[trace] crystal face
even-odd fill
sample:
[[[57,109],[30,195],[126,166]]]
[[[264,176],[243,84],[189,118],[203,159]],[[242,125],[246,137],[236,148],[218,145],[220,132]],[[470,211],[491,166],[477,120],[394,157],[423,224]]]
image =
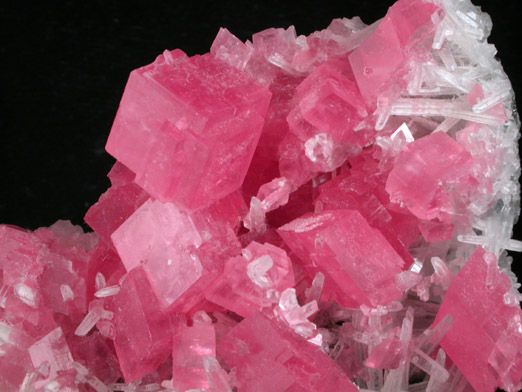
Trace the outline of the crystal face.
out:
[[[132,72],[128,82],[106,146],[107,151],[136,174],[135,183],[161,202],[174,202],[191,210],[207,206],[238,189],[241,185],[262,130],[263,122],[271,96],[270,92],[252,78],[208,54],[189,58],[179,49],[159,56],[154,63]]]
[[[511,238],[520,200],[517,180],[520,170],[517,147],[519,127],[511,86],[487,39],[492,27],[490,18],[467,0],[399,0],[375,23],[367,26],[358,18],[333,20],[326,29],[298,37],[294,27],[266,29],[244,42],[222,27],[207,54],[189,57],[179,49],[163,52],[154,62],[131,72],[105,149],[118,160],[108,175],[112,185],[86,213],[85,220],[94,232],[88,233],[64,220],[32,232],[0,224],[0,390],[29,392],[70,391],[385,391],[517,391],[522,389],[522,317],[520,289],[507,251],[522,251],[522,242]]]

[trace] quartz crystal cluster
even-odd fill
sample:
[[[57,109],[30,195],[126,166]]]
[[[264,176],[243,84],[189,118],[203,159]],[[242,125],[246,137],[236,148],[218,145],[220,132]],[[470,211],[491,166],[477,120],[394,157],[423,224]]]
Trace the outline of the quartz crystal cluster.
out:
[[[108,175],[112,185],[86,213],[85,220],[94,231],[88,234],[65,220],[31,232],[7,224],[0,227],[0,390],[27,392],[84,391],[154,392],[403,391],[456,392],[504,390],[514,392],[522,388],[522,314],[517,282],[507,251],[522,251],[522,242],[510,238],[519,203],[518,122],[511,85],[487,40],[492,24],[489,16],[466,0],[398,0],[382,19],[368,26],[358,18],[333,20],[325,30],[297,37],[294,27],[266,29],[244,43],[223,27],[218,33],[208,54],[189,57],[179,49],[162,53],[154,62],[131,72],[105,149],[118,161]]]

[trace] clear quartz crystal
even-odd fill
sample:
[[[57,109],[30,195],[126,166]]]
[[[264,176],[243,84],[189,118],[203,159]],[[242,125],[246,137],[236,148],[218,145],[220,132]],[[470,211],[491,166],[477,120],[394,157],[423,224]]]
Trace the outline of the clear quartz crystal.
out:
[[[413,353],[410,360],[413,364],[421,369],[428,374],[432,378],[441,383],[446,381],[449,377],[447,370],[437,362],[423,352],[415,348],[414,347]]]
[[[439,99],[417,98],[401,98],[394,103],[391,109],[391,114],[398,116],[441,116],[465,120],[481,124],[495,126],[499,126],[503,124],[503,120],[495,116],[474,112],[467,103],[455,101],[455,102]]]
[[[420,351],[427,355],[431,355],[434,349],[437,347],[444,336],[451,327],[453,320],[451,316],[447,314],[441,321],[438,325],[431,329],[426,329],[417,339],[416,345]]]
[[[37,307],[38,300],[36,291],[30,287],[24,284],[16,284],[13,288],[16,296],[23,302],[27,305],[33,308]]]
[[[274,265],[272,258],[268,255],[264,255],[250,262],[247,266],[247,274],[251,281],[256,285],[262,288],[271,287],[272,283],[267,273]]]
[[[84,336],[88,334],[101,319],[108,320],[113,319],[113,312],[107,311],[103,308],[103,302],[97,302],[91,308],[82,321],[75,330],[75,334],[78,336]]]
[[[61,386],[59,382],[55,381],[51,381],[44,386],[44,392],[59,392],[61,388]]]
[[[204,368],[206,373],[209,384],[213,391],[220,392],[232,392],[232,388],[231,388],[227,379],[228,378],[226,373],[221,367],[217,360],[213,357],[204,355],[203,360]]]
[[[2,322],[0,322],[0,343],[9,343],[10,341],[10,337],[12,330],[12,328],[8,325]]]
[[[435,377],[431,376],[426,387],[426,392],[443,392],[443,385],[445,381],[449,378],[449,372],[446,371],[447,376],[444,380],[440,377]],[[445,370],[446,355],[443,349],[438,350],[436,358],[436,362],[441,368]]]
[[[104,275],[100,272],[98,272],[95,277],[95,287],[96,291],[98,291],[106,287],[106,280]]]
[[[306,298],[306,303],[310,302],[315,301],[318,303],[320,302],[321,294],[323,289],[325,278],[325,276],[320,272],[318,272],[315,276],[312,282],[312,286],[309,288],[305,290]]]
[[[290,288],[285,290],[281,293],[278,306],[274,308],[274,314],[282,319],[298,334],[309,339],[314,338],[317,334],[317,329],[316,325],[307,319],[318,311],[318,302],[314,300],[302,306],[300,306],[297,300],[295,288]],[[317,345],[321,346],[320,341],[312,341]]]
[[[64,302],[70,301],[74,299],[74,293],[69,285],[60,285],[60,291]]]
[[[307,157],[313,162],[320,162],[318,163],[326,162],[328,165],[331,162],[334,148],[333,143],[328,134],[322,133],[308,139],[305,143],[305,152]]]
[[[20,387],[19,392],[33,392],[35,391],[34,386],[35,381],[38,379],[38,373],[34,372],[29,372],[31,373],[27,373]]]
[[[114,285],[112,286],[104,287],[95,292],[95,297],[100,298],[109,297],[118,294],[120,290],[120,286],[118,285]]]

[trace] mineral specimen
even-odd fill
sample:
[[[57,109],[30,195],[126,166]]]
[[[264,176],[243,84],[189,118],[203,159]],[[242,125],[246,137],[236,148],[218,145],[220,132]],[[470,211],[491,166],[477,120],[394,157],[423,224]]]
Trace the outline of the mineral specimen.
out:
[[[225,29],[220,29],[208,54],[190,57],[178,49],[164,52],[153,63],[131,72],[105,149],[118,160],[109,174],[111,186],[86,213],[85,220],[94,232],[86,233],[66,220],[32,232],[8,225],[0,225],[0,390],[28,392],[83,391],[212,391],[366,391],[494,391],[497,387],[512,392],[522,389],[522,313],[517,281],[507,251],[522,251],[522,242],[510,238],[519,203],[518,121],[511,86],[487,39],[491,29],[490,18],[467,0],[398,0],[384,18],[367,27],[359,18],[334,20],[325,30],[298,37],[293,27],[263,30],[244,43]]]

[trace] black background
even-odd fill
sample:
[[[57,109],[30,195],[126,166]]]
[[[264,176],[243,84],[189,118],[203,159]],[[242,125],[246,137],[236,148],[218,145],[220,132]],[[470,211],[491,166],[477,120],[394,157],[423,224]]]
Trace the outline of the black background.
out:
[[[87,209],[109,185],[106,175],[114,161],[103,150],[129,71],[149,63],[165,49],[181,48],[189,55],[207,52],[219,28],[223,25],[244,41],[254,33],[269,27],[286,27],[294,23],[299,34],[307,34],[326,27],[333,18],[359,16],[368,24],[381,17],[394,1],[364,0],[321,1],[210,1],[206,2],[164,1],[86,1],[29,2],[19,1],[0,5],[0,27],[3,31],[0,59],[2,66],[0,74],[1,103],[0,130],[0,222],[14,224],[31,229],[49,225],[61,217],[81,225]],[[496,45],[498,54],[521,102],[522,98],[520,29],[521,4],[520,0],[476,0],[493,19],[494,27],[490,41]],[[515,237],[522,240],[522,228],[517,224]]]

